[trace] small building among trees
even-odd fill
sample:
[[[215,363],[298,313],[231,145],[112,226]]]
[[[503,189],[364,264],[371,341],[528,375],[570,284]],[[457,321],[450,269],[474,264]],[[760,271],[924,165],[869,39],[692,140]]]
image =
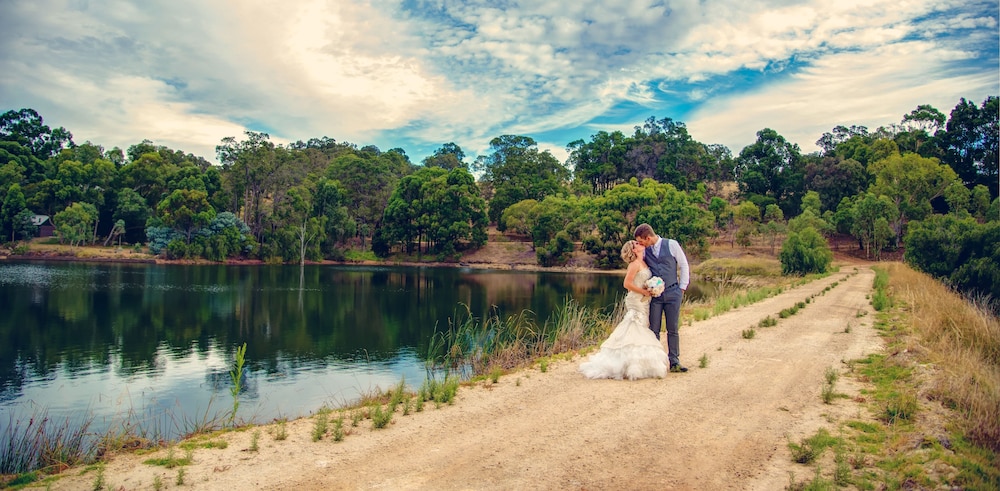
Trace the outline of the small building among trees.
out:
[[[32,225],[36,227],[36,237],[50,237],[54,235],[55,228],[48,215],[44,215],[32,214],[31,221]]]

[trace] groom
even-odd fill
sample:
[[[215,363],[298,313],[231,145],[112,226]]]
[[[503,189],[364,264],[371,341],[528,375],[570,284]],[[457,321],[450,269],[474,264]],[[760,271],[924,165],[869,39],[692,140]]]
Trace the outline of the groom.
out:
[[[651,226],[644,223],[637,227],[634,234],[636,241],[645,247],[644,259],[652,274],[661,278],[665,285],[665,291],[658,297],[652,297],[649,309],[650,328],[659,340],[662,319],[665,314],[670,372],[688,372],[687,368],[680,365],[679,358],[679,315],[683,294],[689,283],[689,266],[684,252],[678,242],[672,239],[664,239],[656,235]]]

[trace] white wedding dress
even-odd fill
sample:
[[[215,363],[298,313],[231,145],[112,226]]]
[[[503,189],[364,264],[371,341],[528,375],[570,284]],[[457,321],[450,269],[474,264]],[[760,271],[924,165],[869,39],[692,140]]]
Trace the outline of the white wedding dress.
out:
[[[600,345],[600,350],[580,365],[579,370],[586,377],[592,379],[602,379],[607,378],[632,380],[646,378],[661,378],[666,375],[668,366],[668,356],[662,344],[648,327],[650,297],[629,291],[625,298],[626,313],[621,321],[608,338]],[[635,274],[634,285],[641,287],[652,275],[649,269],[642,269]]]

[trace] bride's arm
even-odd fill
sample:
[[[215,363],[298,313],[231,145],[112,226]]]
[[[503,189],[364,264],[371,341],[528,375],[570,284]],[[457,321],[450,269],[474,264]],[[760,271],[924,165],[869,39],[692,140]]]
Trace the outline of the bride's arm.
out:
[[[623,285],[626,289],[644,296],[650,295],[650,293],[644,288],[635,287],[634,280],[635,276],[640,269],[639,261],[634,261],[629,263]]]

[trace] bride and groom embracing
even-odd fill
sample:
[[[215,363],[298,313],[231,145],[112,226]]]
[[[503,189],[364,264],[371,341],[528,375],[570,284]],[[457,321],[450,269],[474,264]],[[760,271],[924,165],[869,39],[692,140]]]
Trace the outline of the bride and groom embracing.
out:
[[[677,241],[659,237],[647,223],[637,226],[634,239],[625,243],[621,251],[621,257],[628,265],[623,286],[628,290],[625,299],[626,312],[622,320],[596,353],[580,365],[579,370],[589,379],[609,378],[620,379],[663,378],[667,371],[684,373],[688,370],[679,363],[679,315],[682,298],[689,282],[689,268],[685,253]],[[657,295],[646,284],[653,277],[659,277],[664,283],[662,292]],[[668,349],[666,352],[660,340],[660,326],[665,316]]]

